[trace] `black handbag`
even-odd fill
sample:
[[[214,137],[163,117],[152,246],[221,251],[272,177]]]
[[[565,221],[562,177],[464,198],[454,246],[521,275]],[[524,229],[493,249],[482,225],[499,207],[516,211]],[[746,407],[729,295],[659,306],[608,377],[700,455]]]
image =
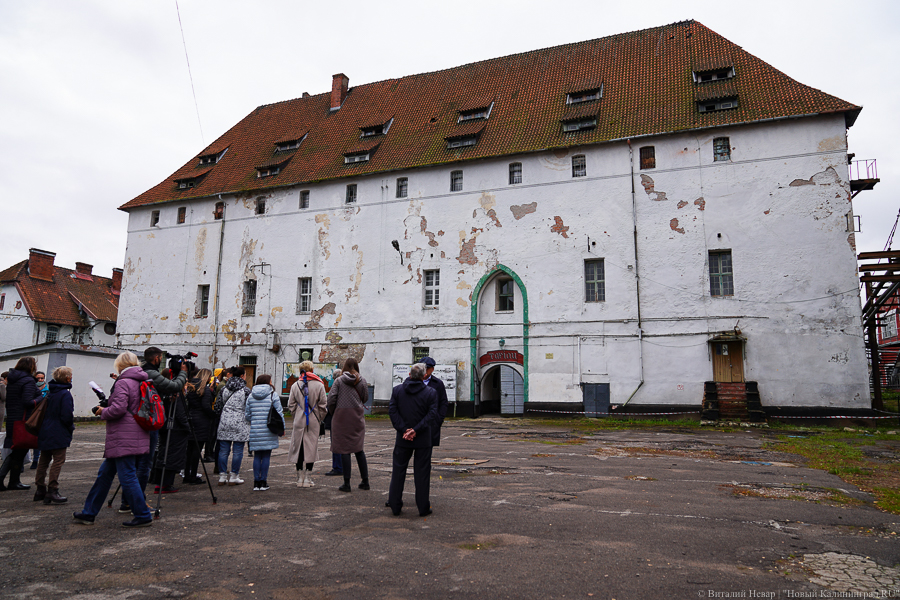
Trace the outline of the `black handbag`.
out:
[[[279,436],[283,436],[285,432],[285,425],[283,417],[276,409],[274,403],[275,401],[279,401],[277,396],[270,407],[267,419],[267,427],[270,432]]]

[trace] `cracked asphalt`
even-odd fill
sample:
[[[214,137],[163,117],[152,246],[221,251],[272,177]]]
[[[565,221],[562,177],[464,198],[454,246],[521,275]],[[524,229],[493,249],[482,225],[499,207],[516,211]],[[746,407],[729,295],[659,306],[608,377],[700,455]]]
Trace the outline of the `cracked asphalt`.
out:
[[[32,492],[0,492],[0,594],[3,598],[100,600],[154,598],[234,599],[575,598],[628,599],[722,597],[796,598],[801,597],[900,597],[900,517],[875,509],[870,496],[828,473],[804,467],[802,458],[762,449],[769,434],[762,430],[724,431],[670,428],[610,430],[584,436],[563,421],[549,425],[518,419],[483,419],[446,422],[442,446],[435,449],[431,491],[434,514],[422,519],[412,509],[395,518],[385,506],[394,433],[386,419],[369,420],[366,441],[372,490],[359,491],[355,462],[351,494],[339,493],[336,478],[322,476],[331,464],[324,439],[314,474],[315,488],[297,489],[295,470],[286,460],[287,439],[273,456],[269,492],[254,492],[251,485],[212,488],[219,501],[213,505],[207,486],[181,486],[181,493],[164,496],[161,517],[149,528],[128,531],[119,525],[127,517],[105,507],[92,527],[72,524],[72,511],[79,510],[101,460],[104,430],[94,425],[79,426],[61,477],[61,492],[71,500],[63,507],[31,502]],[[837,491],[859,504],[837,504],[827,500]],[[407,507],[414,506],[411,471],[407,483]],[[251,461],[245,457],[243,478],[252,482]]]

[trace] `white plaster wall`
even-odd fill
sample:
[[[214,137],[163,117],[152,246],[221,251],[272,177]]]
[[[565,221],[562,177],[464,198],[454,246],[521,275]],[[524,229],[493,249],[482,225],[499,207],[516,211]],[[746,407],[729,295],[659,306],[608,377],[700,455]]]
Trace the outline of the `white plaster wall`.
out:
[[[31,345],[34,333],[34,325],[15,286],[11,284],[0,285],[0,293],[5,294],[4,306],[0,313],[0,352],[12,349]],[[18,303],[19,307],[15,308]]]
[[[868,402],[852,236],[845,228],[849,206],[843,116],[804,119],[635,141],[634,199],[629,148],[624,142],[489,161],[274,190],[245,197],[225,196],[226,220],[213,221],[214,198],[135,209],[130,213],[128,246],[119,315],[120,343],[135,346],[154,345],[173,350],[194,349],[205,363],[235,364],[239,356],[256,355],[260,372],[280,373],[280,363],[296,361],[299,347],[315,347],[317,359],[365,349],[361,367],[381,400],[389,396],[391,364],[410,361],[413,337],[419,337],[438,362],[466,362],[459,381],[460,400],[468,400],[471,367],[469,333],[472,290],[492,267],[501,263],[522,278],[529,295],[530,340],[529,391],[531,401],[580,401],[580,382],[610,382],[613,403],[625,401],[644,379],[633,403],[700,404],[703,382],[713,378],[707,341],[712,333],[739,328],[746,338],[746,379],[758,381],[765,404],[863,406]],[[735,297],[709,297],[708,251],[730,248],[734,263]],[[583,260],[605,259],[606,302],[584,303]],[[435,311],[422,307],[422,270],[441,269],[441,307]],[[493,334],[502,330],[509,349],[522,350],[521,326],[492,326],[478,353],[494,348]],[[297,277],[313,279],[313,314],[296,314]],[[252,278],[257,280],[257,311],[252,317],[240,315],[242,282]],[[216,357],[212,355],[219,239],[224,230]],[[732,161],[713,163],[712,138],[724,135],[731,137]],[[195,300],[199,284],[211,285],[210,316],[195,318]],[[657,169],[639,172],[637,150],[642,145],[656,146]],[[485,285],[479,320],[497,322],[491,283]],[[588,177],[571,178],[571,155],[586,155]],[[523,184],[507,186],[509,161],[523,164]],[[464,191],[449,193],[450,170],[464,170]],[[395,199],[396,177],[409,177],[409,199]],[[358,204],[344,206],[346,183],[358,184]],[[311,209],[299,210],[299,190],[309,189]],[[174,223],[180,205],[189,207],[186,224]],[[258,197],[266,198],[266,215],[253,214]],[[149,228],[150,210],[160,210],[160,225]],[[637,277],[640,281],[641,329],[637,325]],[[633,199],[637,218],[637,262],[634,248]],[[641,174],[652,178],[652,194],[644,189]],[[391,240],[398,240],[404,261],[391,246]]]

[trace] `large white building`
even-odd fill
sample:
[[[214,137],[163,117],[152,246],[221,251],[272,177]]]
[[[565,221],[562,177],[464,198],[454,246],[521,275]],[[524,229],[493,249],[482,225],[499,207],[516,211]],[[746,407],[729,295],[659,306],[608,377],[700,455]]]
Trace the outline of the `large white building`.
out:
[[[666,26],[353,87],[342,73],[335,76],[331,92],[259,107],[162,183],[120,207],[129,213],[128,245],[119,317],[119,340],[122,345],[196,351],[205,365],[247,364],[277,377],[305,351],[324,364],[355,356],[380,401],[389,398],[392,367],[428,353],[440,364],[457,365],[458,415],[554,408],[604,410],[607,404],[701,406],[705,382],[756,382],[764,406],[861,408],[869,405],[855,258],[846,134],[861,108],[799,83],[693,20]]]

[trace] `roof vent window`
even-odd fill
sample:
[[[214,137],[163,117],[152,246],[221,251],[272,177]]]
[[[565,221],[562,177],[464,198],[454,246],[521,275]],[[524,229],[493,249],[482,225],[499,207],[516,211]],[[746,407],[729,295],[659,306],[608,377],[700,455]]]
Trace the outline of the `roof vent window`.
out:
[[[492,101],[489,105],[459,112],[458,123],[480,120],[485,120],[489,118],[494,103]]]
[[[367,138],[387,134],[388,131],[394,119],[392,118],[385,123],[374,125],[360,127],[360,138]]]
[[[201,166],[209,165],[213,165],[217,163],[224,155],[227,151],[227,148],[220,152],[212,154],[202,155],[199,158]]]
[[[712,71],[693,71],[694,83],[705,83],[730,79],[735,76],[735,71],[733,67],[729,67],[727,68],[719,69]]]
[[[188,189],[193,188],[195,184],[195,180],[191,180],[187,181],[180,181],[178,184],[178,189]]]
[[[272,176],[279,174],[281,169],[280,166],[274,166],[270,167],[257,167],[257,177],[262,178]]]
[[[360,153],[347,155],[344,156],[344,164],[351,164],[361,162],[366,162],[370,159],[370,155],[369,151],[364,153]]]
[[[477,145],[478,137],[473,135],[468,137],[456,138],[448,140],[447,148],[450,149],[473,146]]]
[[[602,98],[602,87],[597,88],[568,93],[566,100],[566,104],[575,104],[593,101]]]
[[[298,148],[306,137],[305,135],[298,139],[290,141],[282,141],[275,144],[276,148],[276,152],[283,152],[293,150]]]
[[[698,102],[699,112],[703,113],[708,112],[713,112],[731,109],[738,107],[738,101],[737,97],[731,97],[729,98],[725,98]]]
[[[593,129],[597,126],[597,118],[587,118],[583,119],[563,122],[563,132],[574,132]]]

